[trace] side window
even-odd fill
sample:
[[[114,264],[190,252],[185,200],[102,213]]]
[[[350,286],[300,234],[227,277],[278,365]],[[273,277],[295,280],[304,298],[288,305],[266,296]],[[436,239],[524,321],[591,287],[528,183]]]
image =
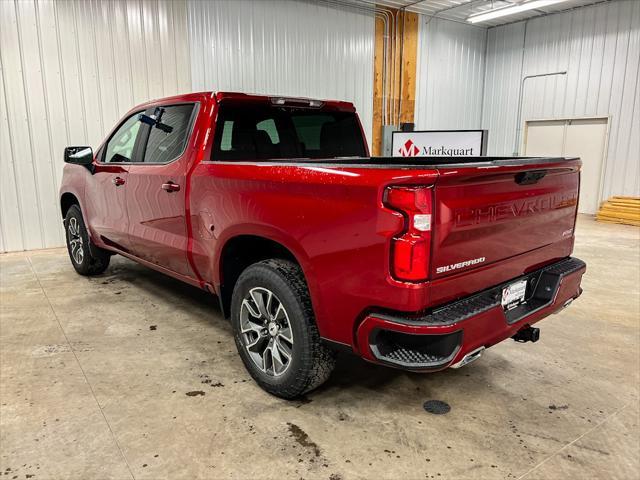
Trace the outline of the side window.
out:
[[[280,141],[277,129],[276,124],[273,118],[269,118],[260,122],[256,124],[256,130],[266,131],[272,144],[278,144]]]
[[[172,161],[181,155],[185,148],[190,132],[191,117],[194,109],[194,104],[188,104],[163,107],[160,119],[163,128],[159,128],[155,126],[150,127],[149,135],[145,152],[144,159],[144,163],[167,163]]]
[[[127,119],[113,135],[108,142],[103,160],[106,163],[119,162],[131,162],[134,148],[140,127],[140,122],[138,118],[139,113],[135,113]]]
[[[225,151],[230,151],[232,148],[232,136],[234,120],[226,120],[223,124],[222,129],[222,133],[220,145],[220,150]]]

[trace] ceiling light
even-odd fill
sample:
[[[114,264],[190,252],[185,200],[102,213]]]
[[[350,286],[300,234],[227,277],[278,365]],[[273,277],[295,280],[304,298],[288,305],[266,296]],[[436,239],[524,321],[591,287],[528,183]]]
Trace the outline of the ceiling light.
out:
[[[477,23],[515,14],[534,9],[540,8],[568,1],[566,0],[532,0],[530,1],[490,10],[475,14],[468,17],[467,21],[471,23]]]

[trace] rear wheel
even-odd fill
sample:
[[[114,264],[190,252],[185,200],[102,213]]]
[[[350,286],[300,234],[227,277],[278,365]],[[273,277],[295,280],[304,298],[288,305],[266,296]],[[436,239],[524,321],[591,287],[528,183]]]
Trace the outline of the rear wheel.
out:
[[[334,354],[321,340],[316,326],[308,290],[300,267],[294,263],[286,260],[270,259],[251,265],[242,273],[235,286],[232,299],[231,317],[237,349],[247,369],[256,382],[266,391],[280,397],[288,399],[294,398],[317,387],[327,380],[335,364]]]
[[[109,252],[94,245],[89,238],[87,230],[85,226],[80,208],[76,205],[72,205],[67,212],[64,222],[68,252],[72,264],[77,273],[88,276],[103,273],[109,265],[110,257]]]

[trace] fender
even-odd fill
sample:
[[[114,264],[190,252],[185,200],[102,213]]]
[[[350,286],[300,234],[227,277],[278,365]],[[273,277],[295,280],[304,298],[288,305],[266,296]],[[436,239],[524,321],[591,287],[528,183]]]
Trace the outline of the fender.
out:
[[[286,232],[272,226],[261,224],[249,224],[245,223],[231,226],[223,231],[217,240],[213,257],[213,273],[215,277],[212,282],[216,295],[221,298],[221,287],[222,273],[220,260],[224,249],[230,240],[239,236],[248,235],[259,237],[278,243],[287,249],[293,256],[302,269],[309,291],[313,309],[317,319],[324,316],[323,302],[320,297],[321,290],[318,284],[316,275],[308,254],[297,240]],[[323,321],[317,321],[321,336],[323,334]]]
[[[95,238],[87,220],[84,197],[86,181],[87,169],[81,166],[75,165],[65,164],[63,171],[63,175],[58,197],[58,207],[61,208],[61,203],[63,195],[67,193],[74,195],[78,202],[80,208],[84,223],[87,227],[88,234],[91,241],[95,243]],[[60,213],[62,217],[62,212],[60,209]]]
[[[218,289],[221,282],[221,265],[220,261],[223,250],[230,240],[238,236],[249,235],[264,238],[280,244],[290,251],[302,269],[310,289],[316,287],[310,284],[315,279],[312,265],[306,252],[295,238],[286,232],[271,225],[246,223],[231,225],[222,232],[216,241],[213,259],[213,271],[215,276],[212,280],[213,285]]]

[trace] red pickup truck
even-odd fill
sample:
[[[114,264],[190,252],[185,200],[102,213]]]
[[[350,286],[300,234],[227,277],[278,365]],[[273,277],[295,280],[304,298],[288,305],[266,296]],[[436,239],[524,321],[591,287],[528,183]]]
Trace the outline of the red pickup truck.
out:
[[[572,257],[581,161],[574,158],[425,157],[402,158],[371,158],[354,105],[345,102],[207,92],[167,98],[140,105],[126,114],[95,153],[88,147],[67,147],[60,199],[69,253],[73,267],[82,275],[100,274],[107,268],[111,254],[120,254],[218,296],[223,314],[231,320],[238,352],[252,377],[268,392],[286,398],[296,397],[326,381],[334,365],[336,350],[346,349],[369,361],[398,368],[427,372],[461,366],[476,359],[486,348],[510,337],[520,341],[536,341],[540,331],[530,325],[568,305],[580,295],[585,263]]]

